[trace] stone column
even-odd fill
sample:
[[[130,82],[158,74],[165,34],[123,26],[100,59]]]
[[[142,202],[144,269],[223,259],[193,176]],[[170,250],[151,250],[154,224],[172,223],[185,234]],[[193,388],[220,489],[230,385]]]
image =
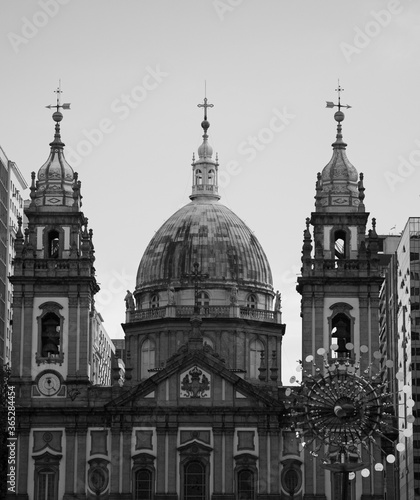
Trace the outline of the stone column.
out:
[[[88,353],[89,339],[91,335],[90,301],[90,294],[86,292],[79,298],[80,310],[79,308],[80,323],[78,335],[79,335],[79,348],[78,355],[79,371],[82,376],[87,378],[88,374]]]
[[[232,494],[234,491],[234,461],[233,457],[234,435],[234,427],[225,429],[225,490],[224,494]]]
[[[164,428],[157,427],[156,431],[157,433],[157,449],[160,452],[157,454],[156,467],[156,494],[165,494],[166,492],[164,491],[165,487],[165,440],[166,432]]]
[[[77,445],[77,462],[76,467],[77,481],[76,494],[80,495],[85,493],[86,489],[86,460],[85,460],[87,449],[86,450],[87,440],[87,428],[78,428],[76,437]]]
[[[214,453],[213,457],[214,461],[213,468],[214,466],[214,483],[213,488],[214,494],[222,494],[222,468],[223,464],[222,455],[222,430],[219,428],[213,428],[214,444]]]
[[[27,495],[28,491],[28,476],[29,454],[29,428],[19,430],[18,436],[18,447],[17,460],[19,464],[17,480],[17,486],[16,490],[18,495]],[[30,492],[35,485],[29,485],[29,490]]]
[[[66,450],[66,470],[64,471],[65,475],[65,496],[67,495],[72,496],[74,492],[75,474],[75,463],[76,441],[76,432],[74,428],[66,428],[65,434]]]
[[[280,450],[279,442],[280,438],[280,434],[279,430],[272,430],[269,437],[270,441],[270,489],[271,494],[275,494],[280,495],[279,473],[280,474],[279,464]]]
[[[167,472],[168,478],[168,491],[164,492],[176,497],[177,493],[176,485],[178,469],[177,462],[178,462],[177,447],[177,435],[178,431],[177,427],[175,428],[170,428],[168,431],[168,461],[169,467]]]
[[[68,377],[76,377],[76,357],[78,356],[77,349],[77,339],[79,327],[78,316],[78,303],[79,303],[76,291],[69,291],[68,302],[68,317],[63,321],[67,322],[68,334],[68,346],[67,351],[64,355],[67,357],[68,369]]]
[[[122,472],[122,494],[128,494],[131,490],[131,485],[132,481],[131,474],[132,476],[131,463],[131,429],[124,429],[122,434],[123,446],[123,456],[119,459],[122,459],[123,463]]]
[[[23,353],[22,360],[22,370],[23,378],[32,379],[32,370],[35,360],[32,356],[32,345],[34,341],[36,344],[35,352],[38,352],[39,338],[40,333],[38,328],[38,324],[34,325],[34,329],[32,324],[33,320],[32,316],[33,310],[33,293],[25,292],[25,296],[23,300],[23,319],[24,325],[23,329],[24,333],[24,339],[23,337],[24,344],[22,348]],[[42,313],[39,309],[34,316],[38,316]],[[14,348],[20,349],[19,345]]]
[[[268,433],[267,429],[263,428],[258,428],[259,452],[259,494],[267,494],[268,492],[267,461],[267,445]]]
[[[120,493],[119,487],[120,481],[120,466],[122,458],[120,455],[120,427],[111,427],[111,464],[110,487],[110,494],[116,494]]]

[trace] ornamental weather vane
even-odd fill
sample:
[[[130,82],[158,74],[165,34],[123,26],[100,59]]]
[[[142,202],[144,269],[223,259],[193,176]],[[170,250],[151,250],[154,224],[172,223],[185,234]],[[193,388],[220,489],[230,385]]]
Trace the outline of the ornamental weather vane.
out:
[[[61,86],[61,80],[59,80],[59,85],[55,91],[54,91],[57,95],[57,101],[55,105],[48,105],[45,107],[49,109],[54,108],[56,108],[56,112],[60,112],[59,111],[60,108],[65,109],[70,109],[70,103],[63,103],[61,106],[60,101],[60,94],[62,93]]]
[[[340,95],[344,90],[340,85],[339,79],[338,82],[338,88],[334,90],[337,92],[338,96],[338,104],[335,104],[331,101],[326,101],[326,107],[329,108],[338,107],[339,111],[341,111],[341,108],[346,108],[348,109],[352,107],[353,106],[347,105],[342,105],[341,102],[341,95]]]

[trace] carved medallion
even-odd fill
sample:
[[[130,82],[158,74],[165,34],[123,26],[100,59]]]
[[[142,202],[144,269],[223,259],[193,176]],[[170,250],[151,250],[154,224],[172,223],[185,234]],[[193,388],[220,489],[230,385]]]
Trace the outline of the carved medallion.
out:
[[[210,396],[210,384],[211,378],[210,374],[200,369],[196,365],[193,368],[187,371],[182,373],[180,377],[180,397],[185,398],[205,398]]]

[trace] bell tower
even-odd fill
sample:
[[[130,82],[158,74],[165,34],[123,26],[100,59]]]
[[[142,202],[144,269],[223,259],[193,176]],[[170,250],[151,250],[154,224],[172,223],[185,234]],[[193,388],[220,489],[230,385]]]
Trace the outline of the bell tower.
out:
[[[344,115],[339,99],[338,104],[327,103],[327,107],[339,107],[334,116],[337,123],[336,141],[332,144],[333,152],[332,157],[321,173],[317,173],[315,204],[315,210],[306,221],[303,246],[301,275],[298,279],[297,291],[301,294],[302,340],[302,358],[307,371],[311,372],[311,363],[305,362],[323,355],[328,364],[334,363],[334,358],[348,358],[348,364],[360,360],[362,369],[366,369],[375,351],[379,351],[379,323],[378,318],[379,292],[383,279],[380,274],[378,251],[378,237],[375,230],[376,220],[372,218],[372,228],[366,232],[369,213],[365,211],[363,177],[348,160],[342,134]],[[319,463],[308,455],[308,459],[314,465],[306,467],[305,478],[305,491],[308,498],[325,499],[329,481]],[[361,352],[370,353],[360,359]],[[313,374],[316,366],[312,366]]]
[[[13,330],[14,344],[12,364],[12,383],[21,388],[20,395],[23,401],[64,399],[67,395],[67,388],[70,383],[87,384],[91,379],[91,319],[94,303],[94,295],[99,289],[95,276],[92,230],[88,230],[88,220],[81,211],[81,184],[78,177],[64,157],[64,144],[61,140],[60,123],[63,118],[62,109],[70,109],[70,104],[60,104],[61,89],[57,88],[57,105],[48,106],[56,109],[52,116],[55,123],[55,133],[48,159],[40,168],[37,175],[33,171],[29,206],[24,209],[27,225],[23,232],[21,219],[15,245],[14,275],[10,278],[14,286],[13,311]]]
[[[333,148],[332,158],[321,173],[317,173],[315,210],[306,221],[302,254],[302,275],[298,279],[297,291],[302,295],[303,347],[303,357],[314,355],[319,348],[330,349],[331,344],[336,346],[332,352],[332,356],[345,357],[353,357],[355,352],[360,352],[360,346],[366,345],[371,353],[378,349],[378,305],[379,289],[383,279],[380,275],[378,252],[378,237],[375,230],[376,220],[372,218],[372,227],[366,236],[366,229],[369,213],[365,211],[364,198],[363,174],[358,175],[357,171],[347,158],[346,149],[347,144],[343,141],[342,130],[343,114],[340,103],[334,117],[337,123],[337,133]]]

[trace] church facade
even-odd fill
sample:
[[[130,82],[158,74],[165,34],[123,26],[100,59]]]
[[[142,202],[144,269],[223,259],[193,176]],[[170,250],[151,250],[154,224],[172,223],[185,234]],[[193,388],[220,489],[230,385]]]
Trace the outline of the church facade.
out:
[[[189,203],[172,215],[153,236],[140,262],[134,293],[127,292],[125,318],[125,382],[121,383],[119,365],[114,362],[111,385],[96,385],[93,372],[92,338],[96,316],[93,299],[99,288],[95,275],[93,237],[81,208],[80,180],[65,159],[60,129],[61,115],[59,102],[53,118],[56,123],[49,159],[32,178],[31,201],[25,212],[29,227],[23,232],[20,224],[15,243],[13,341],[12,374],[9,383],[16,388],[18,432],[16,492],[6,498],[20,500],[86,499],[135,500],[209,500],[332,499],[331,479],[312,455],[303,451],[289,412],[291,401],[281,381],[282,338],[287,328],[282,322],[280,293],[274,291],[270,266],[262,247],[245,223],[218,200],[218,164],[208,140],[207,103],[204,99],[203,142],[192,164],[192,190]],[[304,235],[302,275],[297,286],[302,297],[303,357],[314,354],[318,346],[329,345],[332,329],[341,354],[347,355],[348,344],[378,346],[377,314],[380,279],[376,258],[375,228],[365,242],[367,217],[362,180],[346,158],[340,130],[333,146],[333,158],[318,179],[316,205]],[[351,493],[351,499],[385,499],[383,479],[363,483],[359,477]]]

